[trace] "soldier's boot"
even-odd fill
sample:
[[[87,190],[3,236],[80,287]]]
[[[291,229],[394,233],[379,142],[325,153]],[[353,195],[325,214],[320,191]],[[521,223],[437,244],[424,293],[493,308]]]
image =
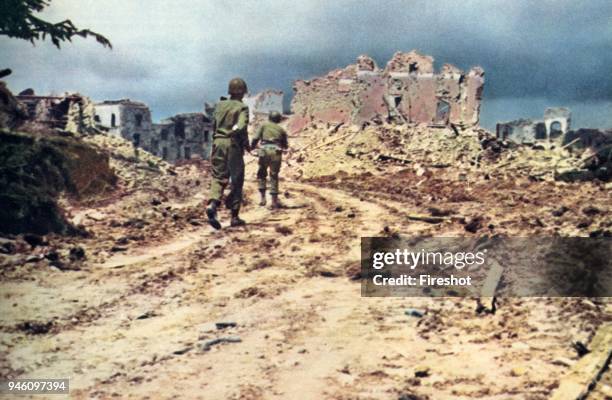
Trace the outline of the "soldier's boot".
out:
[[[231,219],[230,225],[233,227],[242,226],[246,225],[246,222],[243,220],[239,218],[239,211],[237,210],[232,210],[231,213],[232,214]]]
[[[272,204],[272,208],[274,209],[278,209],[282,207],[282,205],[278,198],[278,194],[272,194],[271,196]]]
[[[221,229],[221,225],[217,218],[217,209],[219,202],[215,200],[211,200],[209,204],[206,209],[206,213],[208,220],[209,223],[213,228],[218,230]]]
[[[266,191],[264,190],[260,190],[260,201],[259,205],[261,206],[265,206],[266,204]]]

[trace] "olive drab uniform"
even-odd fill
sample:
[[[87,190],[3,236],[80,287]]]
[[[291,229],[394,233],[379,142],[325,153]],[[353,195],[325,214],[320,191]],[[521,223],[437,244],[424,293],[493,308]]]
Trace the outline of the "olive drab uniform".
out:
[[[257,174],[259,185],[259,191],[266,191],[266,180],[269,168],[270,174],[270,194],[274,196],[278,194],[278,181],[282,158],[282,150],[288,149],[288,143],[287,134],[284,129],[276,123],[268,120],[259,127],[253,140],[253,147],[259,142],[261,142],[258,152],[259,160],[259,166]]]
[[[243,156],[245,149],[249,150],[247,127],[249,116],[248,107],[240,100],[231,99],[220,101],[215,108],[214,117],[214,128],[213,145],[211,157],[212,173],[212,179],[210,191],[210,201],[220,202],[225,187],[230,183],[230,191],[224,203],[228,209],[237,212],[241,206],[245,166]]]

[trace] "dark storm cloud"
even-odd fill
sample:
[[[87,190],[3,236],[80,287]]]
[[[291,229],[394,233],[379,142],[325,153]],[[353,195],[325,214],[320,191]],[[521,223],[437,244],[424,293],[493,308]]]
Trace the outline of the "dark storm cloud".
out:
[[[319,30],[320,46],[308,53],[287,54],[272,48],[265,54],[257,53],[240,55],[246,73],[253,70],[253,65],[265,64],[267,68],[255,68],[255,80],[271,81],[277,75],[285,76],[287,67],[297,76],[307,77],[321,74],[331,68],[340,67],[352,62],[358,54],[368,53],[383,65],[396,50],[418,49],[436,58],[438,67],[447,61],[465,69],[475,65],[483,65],[487,74],[486,94],[488,98],[550,96],[564,100],[612,100],[612,3],[605,1],[571,2],[473,2],[391,1],[377,7],[345,7],[337,4],[320,12],[313,27]]]
[[[480,64],[486,71],[485,100],[482,119],[490,126],[495,120],[521,117],[534,104],[554,105],[577,104],[584,115],[605,112],[612,101],[612,4],[609,0],[571,1],[566,0],[514,1],[475,0],[455,1],[418,0],[367,2],[313,0],[304,2],[274,1],[246,1],[233,3],[181,1],[173,2],[151,1],[145,3],[111,0],[104,2],[66,0],[54,4],[56,15],[70,15],[78,23],[105,33],[116,47],[110,52],[85,40],[65,47],[59,52],[43,44],[34,51],[26,44],[0,41],[0,59],[4,65],[5,54],[14,59],[19,75],[8,80],[12,88],[26,83],[44,90],[77,89],[97,99],[124,97],[138,98],[149,103],[158,118],[177,112],[200,110],[205,100],[214,101],[225,92],[227,80],[235,75],[245,76],[253,92],[270,87],[283,89],[290,96],[293,79],[314,77],[353,62],[359,54],[370,54],[382,68],[395,51],[415,49],[435,57],[438,69],[443,63],[452,63],[463,69]],[[612,126],[611,111],[610,118],[597,120]],[[66,72],[58,76],[57,69]],[[77,7],[85,2],[88,7]]]

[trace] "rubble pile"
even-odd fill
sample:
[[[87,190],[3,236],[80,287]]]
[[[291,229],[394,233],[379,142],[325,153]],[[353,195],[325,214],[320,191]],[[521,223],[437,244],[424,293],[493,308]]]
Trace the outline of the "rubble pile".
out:
[[[571,153],[566,149],[561,148],[557,146],[534,146],[525,145],[521,146],[513,146],[508,150],[504,151],[498,158],[496,163],[483,166],[483,171],[492,176],[502,176],[510,174],[527,176],[535,180],[561,180],[569,174],[576,173],[584,169],[584,165],[579,156]]]
[[[382,124],[365,127],[339,125],[308,130],[293,140],[297,149],[289,161],[297,172],[294,176],[308,183],[346,191],[363,201],[377,199],[385,205],[387,201],[402,205],[402,209],[394,207],[388,210],[393,213],[405,214],[406,219],[430,225],[427,232],[437,235],[450,231],[460,235],[471,234],[500,234],[517,235],[538,233],[571,236],[604,236],[612,234],[608,203],[610,185],[596,179],[589,182],[569,178],[587,171],[584,165],[585,155],[557,143],[518,144],[498,139],[482,128],[456,129],[403,124],[399,125]]]
[[[86,229],[94,228],[106,233],[119,230],[125,235],[124,228],[134,228],[132,222],[136,221],[135,226],[136,232],[147,226],[147,240],[161,239],[171,231],[178,230],[187,225],[199,225],[202,214],[204,197],[202,193],[207,187],[210,174],[210,166],[206,160],[182,160],[179,164],[173,165],[149,153],[140,150],[136,153],[133,144],[121,138],[102,135],[97,135],[84,139],[89,143],[94,145],[109,156],[111,166],[119,178],[118,190],[109,198],[113,201],[100,201],[94,212],[103,214],[105,223],[99,224],[100,218],[90,218],[82,214],[78,207],[69,208],[76,224],[83,223]]]
[[[301,162],[300,167],[305,178],[327,175],[340,171],[351,173],[377,170],[383,164],[411,164],[415,169],[426,168],[443,168],[450,167],[467,170],[477,168],[487,149],[483,149],[483,141],[490,137],[487,132],[479,128],[471,128],[459,132],[449,128],[431,128],[424,125],[400,125],[382,124],[369,126],[362,130],[355,126],[341,127],[337,129],[314,129],[303,133],[306,143],[297,150],[297,160]],[[487,154],[491,159],[497,156]]]
[[[158,157],[148,152],[138,149],[130,142],[120,137],[105,135],[93,135],[83,139],[85,142],[90,144],[109,156],[111,166],[115,172],[127,188],[131,189],[142,188],[151,184],[153,180],[157,179],[161,176],[165,176],[173,172],[173,168],[170,164]]]
[[[301,133],[302,143],[298,148],[295,157],[299,163],[299,176],[307,178],[333,174],[343,170],[350,174],[377,170],[383,164],[410,164],[415,171],[430,168],[449,168],[467,173],[476,173],[490,177],[497,176],[525,176],[535,180],[585,180],[604,177],[588,170],[589,153],[580,152],[558,144],[517,144],[495,138],[490,132],[478,127],[459,129],[451,127],[439,128],[411,124],[394,125],[390,124],[370,125],[361,130],[358,126],[347,126],[340,124],[328,128],[316,126]]]

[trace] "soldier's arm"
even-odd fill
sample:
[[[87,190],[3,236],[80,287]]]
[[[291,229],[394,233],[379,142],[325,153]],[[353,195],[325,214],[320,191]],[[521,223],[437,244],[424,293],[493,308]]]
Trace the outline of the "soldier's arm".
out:
[[[251,144],[251,148],[255,148],[260,140],[262,139],[263,133],[263,125],[261,125],[257,130],[255,135],[253,139]]]
[[[249,121],[248,108],[245,104],[240,111],[237,123],[235,124],[233,129],[238,136],[239,142],[242,147],[248,151],[250,151],[250,148],[248,136],[248,123]]]
[[[251,147],[249,141],[248,134],[246,129],[244,129],[244,130],[240,132],[240,143],[243,149],[244,149],[248,152],[252,151],[251,150]]]
[[[280,144],[281,148],[286,150],[289,147],[288,142],[288,136],[285,130],[282,130],[281,138],[280,139],[281,143]]]
[[[237,131],[243,131],[246,133],[249,121],[249,113],[248,106],[245,105],[241,108],[238,120],[235,126]]]

